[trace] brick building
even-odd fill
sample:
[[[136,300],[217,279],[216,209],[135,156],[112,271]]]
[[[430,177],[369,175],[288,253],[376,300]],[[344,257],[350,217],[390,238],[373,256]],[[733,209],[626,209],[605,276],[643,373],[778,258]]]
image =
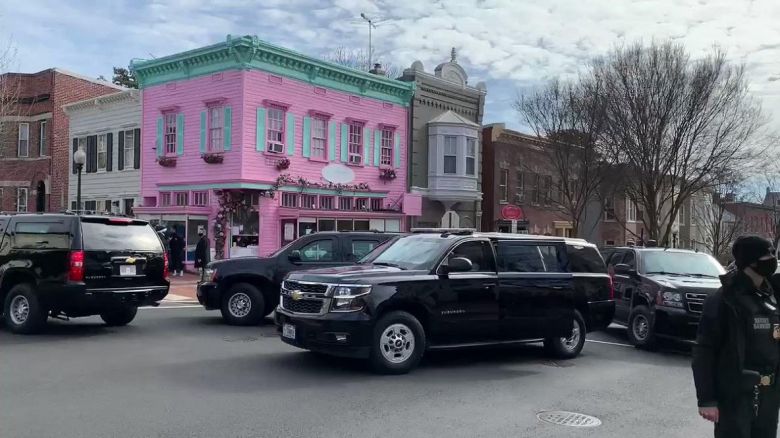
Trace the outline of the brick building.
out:
[[[0,88],[3,92],[0,119],[0,211],[58,211],[65,208],[67,199],[70,155],[68,119],[61,107],[66,104],[114,92],[123,87],[85,77],[59,69],[54,68],[35,73],[7,73],[0,76]]]
[[[573,235],[573,226],[569,217],[559,206],[557,189],[558,185],[556,173],[549,164],[547,155],[541,150],[546,145],[536,137],[507,129],[504,124],[494,124],[483,127],[482,134],[483,155],[482,166],[483,177],[482,230],[491,231],[568,236]],[[581,225],[580,235],[591,241],[597,229],[598,205],[588,206],[586,217]],[[519,220],[512,221],[505,214],[506,208],[518,207],[523,214]]]

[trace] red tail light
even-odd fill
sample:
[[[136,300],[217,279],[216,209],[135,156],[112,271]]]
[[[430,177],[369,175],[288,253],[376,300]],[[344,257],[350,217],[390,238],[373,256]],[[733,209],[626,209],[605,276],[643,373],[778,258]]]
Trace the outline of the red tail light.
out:
[[[68,280],[72,282],[84,282],[84,251],[71,251],[69,259],[69,267]]]
[[[612,276],[610,274],[609,279],[609,292],[610,290],[609,298],[610,300],[614,300],[615,298],[615,294],[614,281]]]
[[[167,252],[164,252],[164,262],[163,275],[165,279],[169,279],[169,260]]]

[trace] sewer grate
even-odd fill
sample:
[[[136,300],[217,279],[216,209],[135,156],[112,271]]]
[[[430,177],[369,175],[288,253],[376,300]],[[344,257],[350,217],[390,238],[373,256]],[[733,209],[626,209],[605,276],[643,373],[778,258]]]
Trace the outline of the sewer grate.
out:
[[[602,425],[601,420],[593,416],[579,413],[563,411],[545,411],[537,414],[538,419],[545,422],[558,425],[574,427],[596,427]]]

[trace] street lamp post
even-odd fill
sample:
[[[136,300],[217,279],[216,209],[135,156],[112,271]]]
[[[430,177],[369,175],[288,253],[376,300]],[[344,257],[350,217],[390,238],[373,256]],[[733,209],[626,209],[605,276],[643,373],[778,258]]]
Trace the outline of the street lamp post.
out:
[[[82,171],[83,167],[86,162],[86,154],[83,149],[79,148],[74,152],[73,159],[77,172],[77,213],[81,214],[82,209],[81,198],[81,181]]]

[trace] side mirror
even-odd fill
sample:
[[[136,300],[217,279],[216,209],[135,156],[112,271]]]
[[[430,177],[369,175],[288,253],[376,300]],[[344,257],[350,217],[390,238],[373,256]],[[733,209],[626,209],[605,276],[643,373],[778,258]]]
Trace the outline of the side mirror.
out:
[[[467,258],[463,257],[456,257],[449,259],[447,265],[442,265],[441,268],[442,268],[441,273],[447,275],[445,274],[456,272],[466,272],[471,271],[473,267],[473,263]]]
[[[636,270],[632,269],[629,265],[625,264],[618,264],[614,266],[614,270],[616,274],[621,275],[629,276],[633,276],[637,274]]]
[[[293,263],[297,263],[301,261],[301,252],[298,250],[293,250],[289,253],[288,258],[288,260]]]

